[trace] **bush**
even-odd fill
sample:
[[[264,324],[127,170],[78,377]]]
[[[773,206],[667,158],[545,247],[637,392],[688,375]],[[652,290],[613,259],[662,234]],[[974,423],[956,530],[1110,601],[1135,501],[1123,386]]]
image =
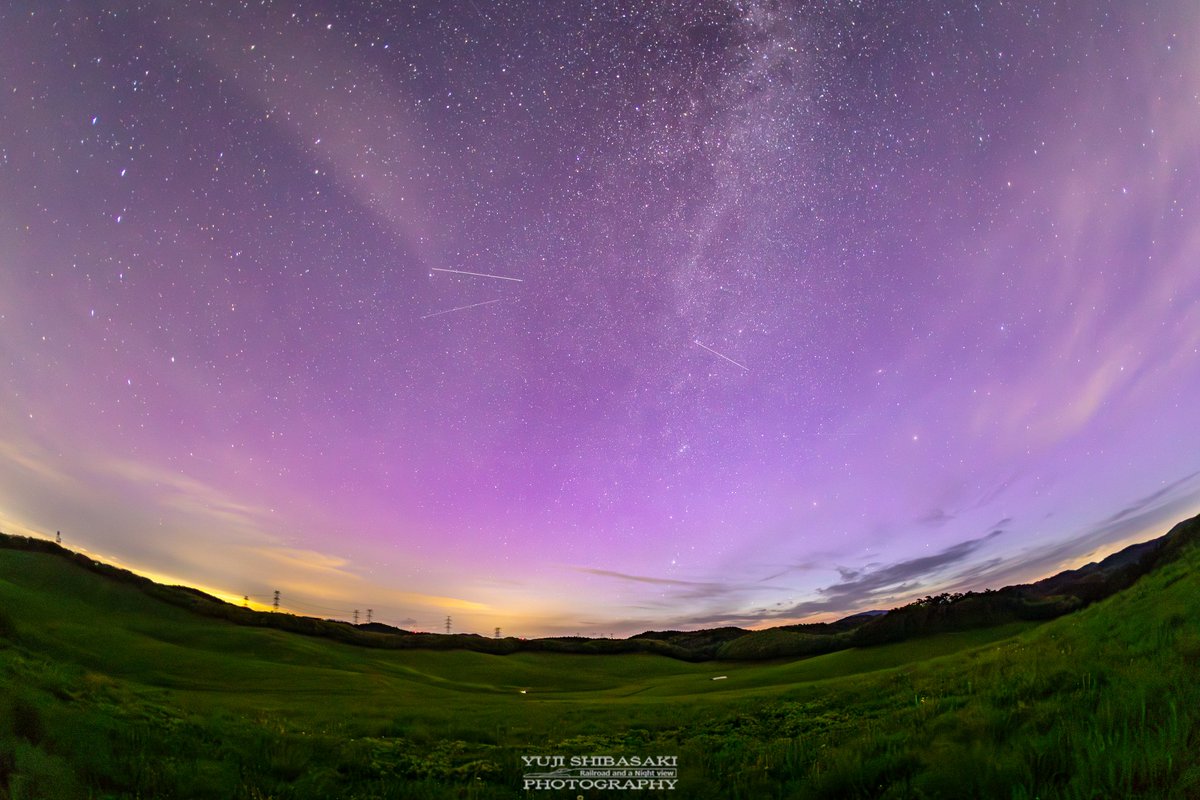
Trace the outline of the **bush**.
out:
[[[5,609],[0,608],[0,639],[11,641],[16,641],[16,627],[11,617]]]
[[[745,660],[808,656],[832,652],[845,647],[844,638],[832,635],[812,635],[779,629],[772,629],[750,633],[725,644],[717,651],[720,659]]]
[[[22,698],[17,698],[12,701],[11,712],[11,723],[13,732],[20,738],[37,745],[44,738],[44,729],[39,709],[30,702]]]

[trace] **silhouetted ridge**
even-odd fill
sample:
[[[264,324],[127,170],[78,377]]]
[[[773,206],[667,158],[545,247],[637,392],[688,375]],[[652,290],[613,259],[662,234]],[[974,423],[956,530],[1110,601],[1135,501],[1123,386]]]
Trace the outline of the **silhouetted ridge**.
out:
[[[625,639],[591,638],[574,636],[533,639],[491,638],[475,634],[415,633],[377,622],[355,625],[341,621],[279,613],[256,611],[225,602],[192,587],[161,585],[127,570],[100,562],[50,541],[0,533],[0,547],[51,554],[114,581],[134,586],[152,598],[234,624],[273,628],[300,634],[330,638],[352,645],[391,649],[466,649],[500,655],[523,651],[588,654],[649,653],[690,661],[792,658],[1022,620],[1043,620],[1069,613],[1130,586],[1148,572],[1175,559],[1200,538],[1199,516],[1178,523],[1164,536],[1124,548],[1102,560],[1028,584],[1008,586],[999,590],[930,596],[891,611],[863,611],[830,623],[797,624],[756,631],[733,627],[688,631],[647,631]]]

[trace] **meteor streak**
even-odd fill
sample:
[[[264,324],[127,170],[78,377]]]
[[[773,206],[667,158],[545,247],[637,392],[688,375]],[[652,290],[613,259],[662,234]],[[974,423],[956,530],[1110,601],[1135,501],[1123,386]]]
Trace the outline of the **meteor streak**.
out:
[[[500,302],[502,298],[482,302],[453,308],[435,312],[421,316],[420,319],[426,319],[440,315],[468,309],[487,305]]]
[[[749,371],[749,368],[745,365],[703,344],[697,340],[694,340],[694,344],[740,368],[745,371]]]
[[[519,282],[523,282],[523,279],[506,276],[497,275],[473,272],[442,268],[431,268],[432,271],[437,271],[442,272],[459,274],[498,279]]]

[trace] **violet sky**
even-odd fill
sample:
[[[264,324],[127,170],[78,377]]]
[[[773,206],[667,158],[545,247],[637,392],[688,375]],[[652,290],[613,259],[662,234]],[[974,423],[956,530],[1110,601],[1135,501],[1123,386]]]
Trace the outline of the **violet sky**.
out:
[[[512,633],[628,633],[649,628],[772,624],[890,606],[930,592],[1004,585],[1080,564],[1200,510],[1200,7],[1194,2],[495,2],[37,2],[0,4],[0,529],[49,537],[157,576],[264,603],[279,588],[288,609],[344,619],[356,608],[394,625]]]

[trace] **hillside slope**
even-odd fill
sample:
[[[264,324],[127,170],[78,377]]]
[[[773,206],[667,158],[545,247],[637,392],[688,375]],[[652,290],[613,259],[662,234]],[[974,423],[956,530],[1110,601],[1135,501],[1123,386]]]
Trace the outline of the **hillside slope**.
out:
[[[1194,797],[1200,795],[1200,681],[1195,680],[1200,659],[1200,550],[1178,537],[1154,570],[1123,591],[1059,620],[970,630],[785,662],[699,664],[641,654],[602,657],[520,652],[502,658],[478,652],[370,649],[200,616],[46,553],[0,550],[0,797],[357,798],[520,797],[522,754],[675,754],[681,769],[675,798],[866,797]]]
[[[809,656],[948,632],[1028,620],[1051,619],[1076,610],[1131,585],[1140,576],[1176,556],[1182,545],[1200,538],[1200,516],[1180,523],[1162,537],[1129,546],[1102,560],[1025,585],[1006,586],[1001,590],[929,597],[890,611],[866,611],[829,623],[797,624],[755,631],[732,627],[692,631],[649,631],[624,639],[573,637],[530,639],[494,639],[472,634],[448,635],[410,632],[377,623],[358,625],[285,613],[265,613],[232,605],[190,587],[160,585],[129,571],[90,558],[49,541],[0,533],[0,551],[15,550],[53,555],[117,583],[134,587],[148,596],[198,614],[247,626],[264,627],[380,649],[464,649],[487,653],[544,652],[591,654],[650,653],[688,661],[751,660]]]

